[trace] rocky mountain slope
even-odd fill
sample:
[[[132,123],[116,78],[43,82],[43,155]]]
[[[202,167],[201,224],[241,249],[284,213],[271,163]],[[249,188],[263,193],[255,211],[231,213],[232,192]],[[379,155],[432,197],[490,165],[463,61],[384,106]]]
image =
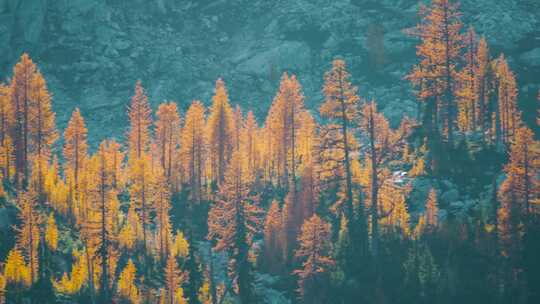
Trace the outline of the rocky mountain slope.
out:
[[[397,123],[404,114],[415,115],[415,102],[409,84],[402,79],[415,61],[415,40],[404,34],[403,30],[416,24],[419,4],[417,0],[216,0],[0,0],[0,75],[4,81],[10,76],[12,67],[23,51],[29,52],[46,76],[53,94],[60,127],[64,127],[74,106],[80,107],[90,126],[91,138],[100,138],[111,135],[122,136],[127,118],[113,115],[128,104],[136,80],[141,78],[154,106],[165,100],[174,100],[183,106],[196,98],[208,104],[216,77],[224,77],[233,103],[238,103],[263,117],[275,93],[281,73],[285,70],[298,74],[305,91],[307,104],[315,109],[319,103],[322,75],[334,57],[339,56],[346,58],[363,97],[376,98],[393,122]],[[487,36],[493,55],[503,50],[510,59],[512,68],[517,71],[522,103],[531,109],[536,106],[535,98],[540,82],[540,2],[533,0],[462,0],[464,22],[474,25],[478,32]],[[527,111],[526,118],[531,119],[535,111]]]

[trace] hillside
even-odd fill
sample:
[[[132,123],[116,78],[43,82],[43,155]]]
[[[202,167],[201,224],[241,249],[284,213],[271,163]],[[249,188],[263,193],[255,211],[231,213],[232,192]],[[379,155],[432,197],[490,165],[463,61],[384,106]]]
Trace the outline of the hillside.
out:
[[[0,80],[0,304],[66,303],[163,304],[346,304],[350,303],[415,304],[540,303],[540,107],[540,5],[537,1],[433,0],[423,5],[412,0],[213,1],[133,0],[0,0],[0,70],[3,76]]]
[[[122,136],[127,124],[127,117],[110,114],[126,110],[135,81],[141,79],[147,90],[153,107],[166,100],[175,100],[183,111],[195,98],[209,105],[214,80],[221,76],[230,86],[231,103],[254,109],[261,120],[269,107],[283,70],[297,74],[304,88],[308,107],[316,109],[321,100],[322,73],[336,56],[345,58],[363,97],[376,99],[396,127],[404,113],[414,117],[416,108],[410,86],[401,80],[415,61],[415,39],[404,34],[403,30],[417,24],[418,0],[265,1],[260,0],[209,1],[135,0],[131,1],[45,0],[1,0],[0,7],[0,51],[4,54],[0,60],[0,73],[3,79],[10,77],[13,64],[23,52],[28,52],[40,66],[53,92],[60,128],[65,126],[73,109],[78,106],[87,117],[94,146],[109,133],[99,132],[100,126],[111,125],[115,136]],[[494,54],[504,51],[517,73],[522,105],[528,109],[535,108],[540,68],[540,34],[537,27],[540,17],[540,4],[535,1],[516,1],[464,0],[461,5],[464,20],[487,38]],[[532,122],[535,114],[525,111],[526,120]]]

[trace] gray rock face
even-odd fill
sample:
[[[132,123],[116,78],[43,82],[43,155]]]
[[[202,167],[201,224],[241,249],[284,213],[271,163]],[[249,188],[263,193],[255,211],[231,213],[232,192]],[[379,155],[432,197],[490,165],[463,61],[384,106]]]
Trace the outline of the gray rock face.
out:
[[[458,202],[456,201],[460,198],[459,191],[456,189],[451,189],[448,191],[444,192],[441,196],[441,201],[446,204],[453,204]]]
[[[311,50],[308,45],[302,42],[294,41],[288,41],[267,50],[252,54],[247,53],[244,57],[251,56],[253,57],[241,58],[240,59],[236,68],[239,73],[249,75],[256,77],[268,77],[268,72],[277,67],[278,70],[286,69],[301,70],[307,69],[310,65],[309,59]]]
[[[534,67],[540,67],[540,48],[536,48],[532,50],[524,53],[519,57],[521,61],[529,64]]]
[[[90,137],[97,140],[107,136],[123,136],[127,119],[124,113],[137,79],[141,79],[154,106],[165,100],[176,100],[183,108],[195,98],[209,104],[216,78],[223,77],[228,87],[232,102],[254,110],[261,119],[265,115],[284,70],[297,74],[304,88],[307,106],[316,109],[322,98],[320,93],[323,73],[336,55],[345,58],[362,97],[377,100],[395,126],[404,115],[415,116],[415,99],[407,82],[402,80],[415,60],[415,40],[402,32],[417,22],[418,0],[304,0],[292,1],[278,0],[184,1],[162,0],[0,0],[0,71],[4,81],[10,76],[12,67],[23,51],[29,52],[45,75],[54,95],[54,104],[60,127],[64,127],[73,109],[79,106],[90,124]],[[540,4],[536,0],[519,1],[463,0],[461,5],[465,21],[473,24],[481,34],[486,34],[493,51],[505,50],[519,76],[519,84],[533,91],[538,87],[537,72],[523,67],[539,67],[538,51],[540,44],[537,28],[540,17]],[[536,104],[532,93],[524,103]]]

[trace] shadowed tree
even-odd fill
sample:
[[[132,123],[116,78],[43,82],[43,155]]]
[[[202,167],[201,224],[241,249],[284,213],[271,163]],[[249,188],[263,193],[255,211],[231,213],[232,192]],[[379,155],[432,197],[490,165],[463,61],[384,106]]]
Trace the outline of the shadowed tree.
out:
[[[327,275],[335,263],[330,256],[331,248],[331,226],[314,214],[309,220],[306,220],[302,226],[301,233],[298,240],[300,244],[298,249],[294,255],[302,261],[300,269],[293,271],[299,278],[299,292],[304,303],[328,303],[329,300],[326,293],[327,289],[328,279]]]
[[[260,220],[260,210],[255,204],[256,197],[250,196],[248,184],[243,183],[240,156],[238,152],[234,152],[223,183],[220,187],[219,200],[213,204],[208,217],[208,239],[216,242],[213,250],[220,251],[227,251],[229,255],[229,263],[231,279],[236,287],[241,303],[252,303],[254,299],[253,288],[253,279],[251,265],[248,259],[249,255],[249,251],[252,244],[254,234],[257,230]]]

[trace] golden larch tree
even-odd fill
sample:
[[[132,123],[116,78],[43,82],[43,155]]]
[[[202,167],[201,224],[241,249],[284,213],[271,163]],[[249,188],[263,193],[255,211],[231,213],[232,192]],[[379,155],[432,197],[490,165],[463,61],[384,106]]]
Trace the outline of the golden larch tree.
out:
[[[328,276],[335,263],[332,259],[330,254],[332,249],[331,244],[331,226],[323,220],[317,215],[313,215],[310,219],[306,220],[302,226],[301,233],[298,239],[300,245],[295,255],[302,263],[300,269],[293,271],[299,278],[299,291],[302,298],[305,303],[328,303],[327,292]]]
[[[391,129],[388,121],[383,114],[377,111],[376,103],[373,101],[365,104],[362,108],[362,119],[360,125],[361,132],[367,139],[367,147],[365,151],[366,159],[366,168],[369,170],[367,187],[368,191],[367,195],[370,202],[371,230],[372,240],[371,245],[374,256],[377,256],[378,252],[379,233],[378,222],[381,216],[378,206],[379,199],[378,197],[380,188],[390,176],[388,172],[388,163],[400,157],[400,153],[403,149],[405,133],[395,131]]]
[[[51,97],[48,91],[45,80],[40,72],[35,72],[32,78],[30,87],[28,119],[29,119],[28,126],[30,145],[30,151],[35,163],[37,167],[32,168],[37,178],[35,187],[39,195],[43,195],[43,187],[44,171],[49,160],[52,144],[57,140],[58,136],[55,123],[55,114],[52,110]]]
[[[55,214],[51,212],[48,218],[45,233],[45,241],[49,249],[54,252],[57,249],[58,243],[59,234],[54,215]]]
[[[303,111],[300,115],[300,122],[301,120],[299,131],[298,129],[297,149],[299,157],[298,163],[298,171],[301,172],[308,166],[315,165],[314,163],[316,158],[316,146],[318,142],[318,136],[317,132],[318,126],[316,122],[311,113],[307,111]]]
[[[28,54],[24,53],[21,57],[19,62],[15,66],[13,70],[13,75],[11,83],[12,99],[12,106],[15,117],[12,139],[14,140],[15,154],[15,167],[16,165],[15,178],[20,187],[23,180],[26,182],[29,176],[29,150],[30,146],[29,129],[29,117],[32,80],[36,71],[36,66],[31,59]]]
[[[281,79],[280,86],[271,106],[265,125],[268,130],[271,141],[270,147],[273,151],[271,155],[276,177],[280,186],[285,187],[294,192],[297,191],[296,181],[298,165],[297,137],[301,124],[301,115],[304,111],[304,98],[301,86],[295,75],[289,75],[285,72]]]
[[[500,187],[499,196],[503,206],[516,205],[519,212],[519,216],[523,216],[522,220],[525,224],[529,220],[530,214],[534,211],[532,202],[538,198],[538,194],[540,190],[540,181],[538,177],[538,173],[540,169],[540,143],[534,139],[534,134],[531,129],[525,127],[521,127],[516,130],[516,135],[514,140],[511,145],[509,153],[509,162],[504,168],[507,177]]]
[[[344,181],[341,185],[346,214],[350,224],[353,214],[352,156],[356,149],[355,145],[353,144],[358,116],[358,108],[360,100],[357,94],[358,88],[353,86],[350,79],[350,75],[346,68],[345,62],[339,58],[333,61],[331,70],[325,73],[324,80],[323,93],[325,98],[323,103],[320,108],[320,112],[322,117],[328,118],[331,123],[321,131],[322,143],[320,149],[326,150],[326,157],[331,157],[336,164],[336,168],[329,168],[333,171],[337,170],[343,174]]]
[[[2,174],[2,178],[9,181],[13,170],[13,155],[14,151],[13,142],[11,135],[11,130],[13,129],[15,121],[15,115],[11,101],[11,87],[0,83],[0,166]]]
[[[233,114],[233,120],[234,124],[233,131],[233,146],[234,151],[238,151],[240,150],[241,142],[241,134],[243,126],[243,122],[244,120],[242,111],[241,106],[237,104],[234,109]]]
[[[122,145],[113,139],[106,139],[105,142],[105,153],[108,160],[108,164],[110,172],[111,186],[117,191],[121,190],[125,184],[126,180],[124,164],[126,153],[122,149]]]
[[[156,192],[156,177],[151,170],[151,161],[149,155],[143,154],[142,157],[132,161],[130,169],[131,183],[129,190],[130,194],[131,204],[134,205],[140,219],[142,228],[142,236],[143,248],[148,249],[149,232],[150,226],[153,222],[152,213],[155,207],[154,200]]]
[[[129,147],[129,157],[131,161],[141,157],[148,152],[151,139],[150,127],[152,124],[152,112],[145,92],[140,81],[137,81],[134,95],[131,100],[131,103],[128,109],[128,113],[130,124],[128,135]]]
[[[89,242],[86,243],[94,250],[97,258],[96,263],[99,267],[99,283],[100,289],[99,300],[103,302],[110,301],[112,295],[110,291],[111,283],[110,279],[112,275],[110,272],[111,268],[115,268],[113,248],[114,231],[112,231],[114,213],[112,209],[116,194],[112,187],[112,180],[111,176],[112,168],[112,163],[106,152],[106,141],[102,141],[96,154],[92,156],[86,169],[91,175],[91,179],[95,181],[91,186],[89,193],[89,198],[92,203],[89,209],[89,215],[83,227],[86,231]]]
[[[407,189],[403,189],[395,184],[391,179],[387,179],[380,189],[378,207],[378,214],[380,219],[381,231],[389,233],[395,233],[404,239],[410,236],[410,216],[406,202],[406,197],[408,193]]]
[[[169,304],[182,304],[187,303],[183,296],[183,290],[181,286],[183,279],[184,274],[179,270],[177,261],[175,255],[169,254],[167,259],[164,271],[165,295],[165,299],[164,303]]]
[[[229,98],[223,79],[217,79],[215,87],[215,92],[213,97],[207,124],[207,130],[210,166],[211,170],[211,180],[220,184],[224,179],[226,169],[234,148],[234,116],[233,111],[229,103]]]
[[[476,127],[476,110],[477,106],[476,77],[475,75],[477,63],[477,36],[473,27],[471,26],[463,38],[466,52],[465,55],[465,65],[459,74],[459,85],[456,94],[458,98],[458,110],[457,121],[459,130],[464,133],[474,131]]]
[[[225,175],[225,179],[219,190],[219,200],[213,204],[208,216],[208,234],[207,238],[215,242],[214,250],[219,251],[225,251],[229,253],[229,259],[231,270],[231,280],[236,283],[237,289],[242,303],[251,303],[253,295],[251,265],[248,259],[254,233],[256,232],[260,221],[259,217],[261,212],[255,204],[256,198],[251,196],[249,186],[243,182],[240,154],[236,151],[233,155]]]
[[[71,186],[71,190],[74,194],[75,199],[78,199],[78,195],[80,180],[81,171],[84,170],[84,164],[88,156],[87,130],[84,119],[79,109],[77,108],[73,111],[72,115],[64,132],[64,144],[63,148],[64,164],[64,170],[66,178]],[[72,202],[70,200],[69,211],[72,214],[73,210]]]
[[[198,292],[198,299],[201,304],[212,304],[214,301],[211,294],[210,289],[210,285],[207,280],[205,280],[200,288]]]
[[[169,254],[172,241],[171,238],[171,226],[169,212],[171,208],[170,200],[171,192],[165,176],[158,176],[156,183],[155,200],[156,222],[156,237],[158,253],[159,258],[164,261]]]
[[[258,134],[259,128],[255,117],[252,111],[249,111],[246,116],[241,133],[241,140],[240,144],[241,146],[240,150],[243,155],[244,166],[243,170],[248,182],[253,182],[257,175],[257,169],[259,169],[260,156],[259,153]]]
[[[12,284],[19,288],[29,287],[32,283],[32,279],[31,277],[30,270],[26,264],[22,252],[16,247],[11,249],[4,264],[4,270],[3,277],[7,286]]]
[[[134,250],[136,243],[142,239],[142,225],[139,217],[135,209],[135,205],[132,204],[128,210],[127,217],[125,222],[119,233],[119,240],[120,246],[129,250]]]
[[[478,43],[476,59],[477,61],[474,72],[475,78],[475,93],[477,97],[477,109],[476,107],[477,126],[481,133],[484,140],[489,137],[492,129],[492,114],[495,109],[492,105],[492,95],[494,90],[493,86],[494,82],[494,71],[486,39],[482,36]]]
[[[499,188],[498,199],[500,203],[497,213],[497,238],[503,258],[501,272],[508,287],[512,289],[519,288],[525,279],[520,275],[515,275],[524,271],[523,264],[524,236],[528,234],[533,222],[531,214],[538,213],[538,209],[533,207],[532,201],[537,199],[540,192],[540,183],[538,177],[538,173],[540,169],[540,143],[534,140],[534,135],[532,131],[524,126],[516,130],[515,138],[510,147],[509,162],[504,168],[506,178]]]
[[[417,89],[419,99],[424,101],[424,125],[427,129],[426,133],[430,134],[435,131],[442,135],[451,146],[453,142],[453,135],[456,116],[456,94],[459,78],[457,67],[462,59],[463,38],[460,32],[462,27],[461,16],[458,3],[454,3],[450,0],[434,0],[429,7],[421,6],[420,13],[421,21],[411,33],[421,40],[416,52],[420,62],[414,66],[413,70],[407,77]]]
[[[121,273],[118,279],[117,286],[118,297],[122,300],[127,301],[134,304],[140,303],[141,297],[139,290],[136,285],[136,273],[137,271],[135,266],[131,259],[129,259],[127,264]]]
[[[88,277],[88,270],[86,262],[87,261],[84,255],[84,252],[74,250],[72,254],[73,261],[72,263],[71,272],[69,275],[65,271],[60,281],[53,281],[53,285],[56,291],[63,294],[68,295],[74,295],[78,293],[87,283]]]
[[[20,209],[19,218],[21,222],[20,228],[18,228],[18,234],[17,243],[28,263],[31,285],[37,281],[39,273],[39,253],[38,253],[40,241],[40,227],[41,221],[38,213],[36,209],[37,199],[37,195],[34,191],[30,190],[31,191],[19,193],[18,200],[18,206]]]
[[[0,274],[0,304],[5,304],[6,284],[7,284],[3,274],[1,272]]]
[[[179,230],[177,230],[174,236],[173,244],[172,244],[170,252],[176,257],[178,258],[185,259],[189,254],[190,247],[189,243],[185,237],[183,232]]]
[[[182,144],[180,152],[182,162],[183,170],[185,173],[186,182],[190,185],[190,191],[191,199],[196,202],[200,202],[202,198],[203,179],[205,170],[206,148],[206,140],[204,131],[205,119],[205,110],[203,104],[198,101],[194,101],[190,106],[186,113],[185,119],[185,123],[182,129]]]
[[[517,97],[518,91],[516,81],[514,74],[510,69],[504,55],[501,55],[496,62],[496,78],[498,101],[498,107],[495,111],[495,144],[509,144],[516,131],[516,129],[520,127],[521,121],[520,122],[521,117],[517,103]]]
[[[290,189],[295,192],[297,191],[297,187],[296,182],[299,163],[298,142],[298,134],[302,126],[302,118],[307,119],[301,115],[305,114],[304,103],[304,97],[301,86],[296,76],[297,75],[291,75],[284,85],[280,87],[279,95],[283,100],[285,108],[284,123],[284,127],[289,131],[285,131],[284,138],[291,141],[288,145],[290,150],[286,153],[289,155],[288,165],[287,167],[291,169],[285,171],[285,175],[290,174],[289,190]]]
[[[283,187],[289,191],[283,212],[284,216],[284,232],[287,237],[285,244],[284,252],[287,259],[292,256],[296,241],[296,237],[302,222],[300,215],[299,195],[297,181],[300,158],[298,147],[299,135],[302,125],[302,115],[305,111],[304,106],[304,97],[301,86],[295,75],[289,75],[285,72],[282,77],[278,92],[274,98],[267,121],[267,127],[271,133],[273,153],[273,163],[275,163],[277,181],[279,186]]]
[[[301,126],[298,133],[298,144],[299,163],[298,170],[301,174],[299,197],[299,215],[301,218],[301,223],[312,216],[316,208],[319,192],[319,185],[320,183],[318,171],[320,166],[316,148],[319,142],[317,131],[318,126],[313,117],[308,111],[304,111],[301,115]]]
[[[176,181],[179,179],[174,176],[180,173],[175,163],[175,156],[177,155],[180,143],[180,116],[175,102],[167,102],[159,105],[157,112],[157,119],[155,123],[155,139],[157,148],[159,163],[168,183],[173,189],[177,189]]]
[[[65,181],[60,177],[58,158],[54,157],[52,161],[47,168],[44,183],[44,189],[50,204],[51,204],[52,208],[60,214],[67,217],[69,216],[73,216],[73,212],[70,212],[72,206],[70,198],[70,192],[68,187]]]
[[[278,274],[284,269],[282,269],[284,261],[283,259],[282,232],[282,216],[280,207],[278,202],[275,199],[271,204],[266,216],[264,227],[264,248],[262,256],[262,264],[265,270],[273,274]]]

